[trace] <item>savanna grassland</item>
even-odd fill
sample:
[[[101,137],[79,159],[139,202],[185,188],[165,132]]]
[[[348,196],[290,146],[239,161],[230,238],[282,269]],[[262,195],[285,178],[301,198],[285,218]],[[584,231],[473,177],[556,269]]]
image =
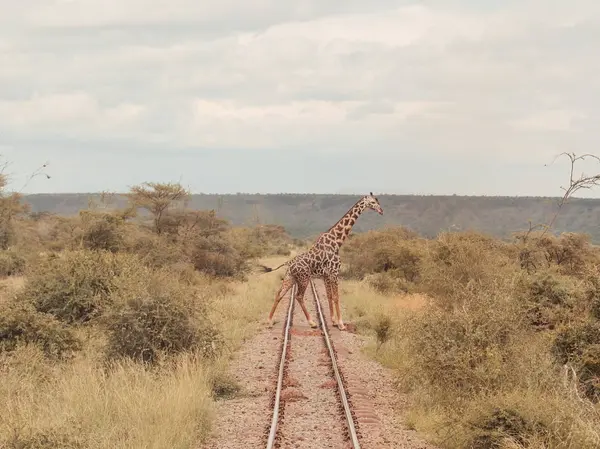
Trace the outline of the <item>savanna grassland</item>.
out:
[[[227,373],[228,358],[250,334],[256,331],[275,290],[274,280],[252,275],[252,262],[258,259],[273,258],[267,263],[278,263],[292,251],[292,241],[282,228],[273,225],[250,228],[233,227],[210,211],[191,210],[186,207],[187,191],[177,184],[146,184],[132,188],[127,208],[111,208],[109,196],[68,218],[28,213],[17,194],[1,194],[0,241],[0,379],[0,447],[10,449],[59,448],[196,448],[209,433],[214,417],[214,401],[237,393],[238,387]]]
[[[125,203],[115,204],[107,195],[71,216],[31,213],[18,195],[4,191],[0,197],[0,378],[0,447],[9,449],[66,448],[194,448],[209,435],[215,412],[214,401],[239,394],[239,386],[226,374],[229,358],[249,336],[262,327],[279,279],[252,271],[258,259],[274,267],[302,248],[303,242],[291,238],[283,227],[274,225],[236,227],[213,211],[189,208],[189,193],[179,184],[147,184],[132,187]],[[530,448],[586,449],[600,447],[600,252],[585,235],[531,230],[503,239],[475,232],[442,232],[429,239],[401,226],[353,234],[342,248],[343,274],[341,301],[346,316],[360,332],[373,337],[366,352],[396,373],[398,387],[407,397],[409,409],[403,420],[437,445],[447,449]]]
[[[518,234],[513,241],[504,241],[476,232],[440,233],[435,239],[426,239],[406,229],[396,227],[353,236],[342,249],[346,280],[341,293],[349,319],[363,332],[374,336],[368,353],[397,373],[397,385],[407,396],[409,402],[406,423],[442,447],[455,449],[522,448],[600,448],[600,249],[590,244],[587,236],[567,233],[556,236],[538,231]]]

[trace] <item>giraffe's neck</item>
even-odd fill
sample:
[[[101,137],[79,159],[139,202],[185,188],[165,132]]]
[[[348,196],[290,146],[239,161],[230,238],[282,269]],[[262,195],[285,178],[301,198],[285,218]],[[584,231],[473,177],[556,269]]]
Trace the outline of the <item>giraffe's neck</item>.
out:
[[[359,216],[366,208],[361,200],[354,205],[342,218],[326,232],[319,237],[318,241],[326,241],[338,251],[350,233]]]

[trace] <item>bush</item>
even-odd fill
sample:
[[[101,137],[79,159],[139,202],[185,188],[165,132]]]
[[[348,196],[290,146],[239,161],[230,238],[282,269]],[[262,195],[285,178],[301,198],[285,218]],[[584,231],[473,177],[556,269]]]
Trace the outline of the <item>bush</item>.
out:
[[[290,245],[294,242],[282,226],[272,225],[263,225],[252,228],[232,228],[222,235],[227,239],[243,259],[248,259],[276,255],[287,256],[291,254]]]
[[[21,275],[24,273],[26,266],[26,259],[12,250],[2,250],[0,253],[0,276],[10,276]]]
[[[235,277],[243,274],[247,269],[246,262],[239,252],[221,237],[200,237],[196,239],[192,253],[192,263],[196,270],[217,277]]]
[[[562,364],[576,361],[580,359],[588,347],[600,344],[600,323],[593,323],[589,322],[564,328],[557,334],[553,346],[552,351],[558,362]]]
[[[442,233],[428,245],[427,257],[424,261],[422,266],[420,288],[426,293],[437,298],[439,303],[444,302],[451,308],[456,300],[466,295],[496,294],[502,292],[506,293],[512,291],[512,284],[516,274],[516,263],[507,245],[485,235],[471,232]]]
[[[552,351],[557,361],[562,364],[570,363],[577,371],[579,383],[583,389],[585,395],[591,400],[596,401],[600,400],[600,323],[592,322],[572,326],[562,329],[557,335],[555,339]]]
[[[365,280],[372,288],[381,293],[405,292],[409,292],[408,283],[404,279],[396,274],[394,270],[389,272],[377,273],[365,276]]]
[[[47,357],[61,358],[73,351],[79,349],[79,342],[70,329],[66,328],[51,315],[37,312],[31,304],[18,301],[3,302],[3,310],[0,316],[0,352],[9,352],[14,350],[21,344],[33,344],[39,347]]]
[[[508,409],[495,408],[487,415],[481,416],[472,424],[473,432],[475,436],[468,446],[471,449],[500,449],[504,447],[503,443],[508,439],[520,445],[525,445],[531,436],[539,432],[543,426],[538,423],[534,423],[530,422],[516,410]]]
[[[205,307],[194,300],[195,292],[191,288],[180,285],[166,276],[155,275],[143,287],[113,301],[114,305],[105,320],[109,334],[108,353],[109,358],[126,357],[147,363],[156,363],[162,354],[171,355],[190,350],[198,350],[204,357],[215,357],[221,349],[221,337],[216,329],[206,316]]]
[[[575,313],[578,307],[583,308],[584,304],[579,304],[583,298],[583,291],[570,277],[550,272],[539,272],[521,280],[520,285],[523,290],[524,300],[528,305],[527,316],[531,325],[539,329],[553,329],[559,324],[568,321]]]
[[[570,233],[562,233],[559,237],[546,233],[534,232],[532,233],[521,233],[516,236],[518,244],[521,267],[531,272],[541,270],[545,268],[556,267],[562,274],[577,276],[584,270],[588,262],[597,258],[590,243],[589,235]]]
[[[419,243],[416,234],[401,227],[389,228],[382,231],[372,231],[353,236],[342,248],[342,254],[348,265],[348,275],[361,279],[367,274],[384,272],[395,270],[396,274],[409,281],[415,281],[419,274],[419,264],[420,260]]]
[[[189,262],[189,258],[186,253],[185,249],[180,245],[169,241],[166,237],[160,236],[153,234],[142,234],[137,236],[128,243],[127,250],[132,253],[138,255],[145,265],[154,268],[161,268],[181,263],[185,263]]]
[[[411,359],[410,374],[429,385],[443,396],[445,391],[450,391],[448,386],[452,385],[452,393],[462,397],[492,390],[505,383],[512,373],[506,370],[508,361],[515,358],[515,343],[523,335],[519,322],[520,308],[510,297],[482,295],[471,297],[465,297],[452,309],[434,307],[425,314],[417,315],[402,327],[402,332],[406,335],[408,355]]]
[[[241,387],[233,376],[223,369],[215,370],[211,375],[209,379],[213,396],[218,399],[230,399],[236,396],[241,391]]]
[[[32,303],[38,311],[48,313],[67,323],[83,323],[98,317],[110,303],[113,293],[132,284],[143,283],[149,272],[135,256],[101,251],[78,250],[64,252],[58,256],[53,256],[44,261],[27,280],[23,290],[19,293],[19,297]]]
[[[103,250],[112,252],[116,252],[123,248],[124,240],[122,228],[123,224],[123,218],[109,214],[92,214],[88,212],[85,216],[86,220],[86,225],[82,235],[83,246],[88,249],[93,250]]]

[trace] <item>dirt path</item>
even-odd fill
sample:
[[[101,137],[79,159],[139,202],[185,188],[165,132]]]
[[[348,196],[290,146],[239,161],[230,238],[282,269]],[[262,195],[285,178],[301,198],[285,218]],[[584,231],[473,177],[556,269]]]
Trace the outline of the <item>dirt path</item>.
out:
[[[288,395],[295,396],[298,400],[286,402],[285,421],[281,427],[282,449],[295,448],[345,448],[345,426],[336,401],[337,390],[328,373],[329,367],[327,354],[319,334],[308,327],[300,308],[295,307],[292,331],[291,353],[294,360],[290,366]],[[215,449],[260,448],[264,447],[272,415],[271,402],[275,386],[277,365],[282,338],[282,328],[288,303],[287,296],[281,303],[276,313],[276,325],[271,329],[265,329],[245,344],[231,365],[231,373],[242,386],[243,393],[234,399],[219,401],[213,438],[199,449]],[[363,449],[435,449],[422,441],[413,432],[404,428],[399,417],[404,406],[402,396],[394,389],[392,373],[362,353],[361,348],[369,340],[362,336],[330,327],[330,334],[336,348],[339,366],[346,381],[350,400],[358,422],[357,427]],[[322,281],[314,280],[326,318],[330,322],[328,306]],[[314,302],[309,288],[304,299],[312,315],[316,318]]]

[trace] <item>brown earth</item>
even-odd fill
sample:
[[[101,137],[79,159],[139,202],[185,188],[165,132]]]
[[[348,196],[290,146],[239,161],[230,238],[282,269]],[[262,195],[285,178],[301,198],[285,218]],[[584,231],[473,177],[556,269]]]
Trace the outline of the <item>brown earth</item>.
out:
[[[345,449],[349,447],[346,425],[338,396],[337,384],[331,375],[330,363],[320,330],[310,330],[299,307],[295,307],[290,347],[290,358],[283,393],[283,419],[278,429],[280,448],[322,448]],[[218,402],[217,417],[212,438],[199,449],[214,449],[261,448],[265,446],[272,416],[271,406],[276,382],[283,327],[288,305],[289,294],[281,303],[276,313],[276,325],[271,329],[266,328],[243,346],[231,364],[231,373],[242,386],[242,392],[238,397]],[[368,343],[368,337],[330,327],[330,335],[336,351],[338,365],[344,378],[362,448],[434,449],[434,447],[420,440],[414,431],[406,429],[402,422],[402,411],[405,407],[405,398],[394,388],[393,373],[362,353],[361,348]],[[330,323],[326,298],[322,281],[314,280],[326,319]],[[310,312],[316,319],[315,305],[309,288],[304,300]]]

